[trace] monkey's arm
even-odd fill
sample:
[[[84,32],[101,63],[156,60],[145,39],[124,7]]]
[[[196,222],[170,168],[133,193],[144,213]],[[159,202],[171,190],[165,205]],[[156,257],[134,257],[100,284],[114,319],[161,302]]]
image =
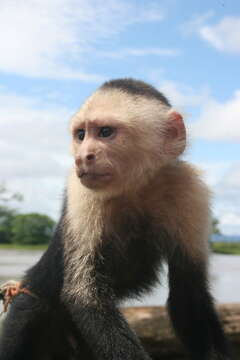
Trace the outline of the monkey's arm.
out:
[[[126,321],[120,313],[113,301],[105,299],[101,299],[101,303],[97,305],[97,303],[86,306],[80,306],[69,302],[69,308],[73,319],[78,328],[91,350],[95,359],[102,360],[150,360],[150,358],[145,352],[135,334],[129,327]]]
[[[46,309],[38,298],[28,295],[30,294],[20,293],[13,300],[4,322],[2,332],[1,330],[0,345],[0,360],[17,360],[21,359],[28,360],[32,359],[35,352],[34,347],[42,336],[42,330],[41,325],[48,320]]]
[[[193,259],[188,255],[186,251],[179,246],[174,253],[169,259],[169,280],[170,292],[168,302],[169,313],[174,327],[177,333],[189,352],[192,360],[208,360],[212,359],[221,360],[228,360],[230,357],[228,346],[220,321],[214,308],[213,301],[208,289],[207,278],[207,271],[205,261],[198,259]]]

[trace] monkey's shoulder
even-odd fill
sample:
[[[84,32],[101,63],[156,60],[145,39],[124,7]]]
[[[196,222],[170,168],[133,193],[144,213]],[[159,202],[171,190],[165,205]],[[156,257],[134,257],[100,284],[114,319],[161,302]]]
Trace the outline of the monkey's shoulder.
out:
[[[151,203],[159,204],[160,207],[172,210],[172,206],[179,207],[189,208],[190,205],[195,206],[199,203],[204,203],[208,204],[210,196],[210,192],[207,186],[202,179],[201,172],[194,166],[184,161],[180,161],[176,164],[171,166],[167,166],[159,171],[159,173],[151,187],[147,199],[149,198]]]
[[[194,166],[182,161],[173,166],[166,167],[159,176],[159,180],[156,186],[152,187],[152,193],[150,209],[156,222],[169,230],[172,236],[183,237],[187,243],[196,244],[207,238],[209,229],[210,207],[209,203],[210,193],[208,188],[201,178],[201,174]]]

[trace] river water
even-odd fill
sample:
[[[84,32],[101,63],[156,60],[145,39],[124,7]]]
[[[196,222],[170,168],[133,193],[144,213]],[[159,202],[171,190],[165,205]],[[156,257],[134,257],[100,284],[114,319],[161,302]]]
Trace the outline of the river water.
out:
[[[233,302],[240,302],[240,256],[226,255],[214,255],[216,254],[210,256],[210,284],[214,298],[218,303]],[[41,251],[6,250],[0,250],[0,283],[10,279],[19,279],[23,275],[25,270],[34,264],[40,257],[42,253]],[[165,274],[161,276],[161,285],[157,286],[152,293],[145,296],[140,301],[132,300],[127,302],[126,305],[134,305],[138,306],[143,305],[162,305],[166,303],[168,291],[167,284],[167,270],[165,270]]]

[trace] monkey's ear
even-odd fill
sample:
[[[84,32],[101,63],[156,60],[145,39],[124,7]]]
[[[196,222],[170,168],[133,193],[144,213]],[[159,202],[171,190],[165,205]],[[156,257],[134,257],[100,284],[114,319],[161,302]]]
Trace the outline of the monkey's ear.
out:
[[[166,153],[175,157],[179,156],[185,149],[186,145],[186,131],[182,115],[179,113],[175,111],[171,111],[168,115],[167,127],[166,129],[165,140],[165,144],[164,149]]]

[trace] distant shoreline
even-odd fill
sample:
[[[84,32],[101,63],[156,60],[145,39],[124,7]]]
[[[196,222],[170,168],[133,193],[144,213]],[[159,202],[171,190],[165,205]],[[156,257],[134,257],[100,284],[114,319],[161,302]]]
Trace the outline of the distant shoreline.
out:
[[[45,244],[41,245],[28,245],[10,244],[0,244],[0,250],[27,250],[31,251],[36,250],[40,250],[45,251],[43,250],[47,249],[48,245]]]
[[[215,253],[220,254],[239,255],[240,255],[240,242],[228,242],[230,241],[224,242],[225,241],[217,242],[215,241],[210,243],[211,250]]]
[[[211,241],[210,243],[210,247],[213,252],[213,253],[222,254],[236,255],[240,255],[240,240],[239,242],[219,241]],[[34,251],[38,251],[42,250],[43,251],[47,249],[47,245],[46,244],[42,245],[29,245],[9,244],[0,244],[0,250],[4,249],[7,250],[11,250]]]

